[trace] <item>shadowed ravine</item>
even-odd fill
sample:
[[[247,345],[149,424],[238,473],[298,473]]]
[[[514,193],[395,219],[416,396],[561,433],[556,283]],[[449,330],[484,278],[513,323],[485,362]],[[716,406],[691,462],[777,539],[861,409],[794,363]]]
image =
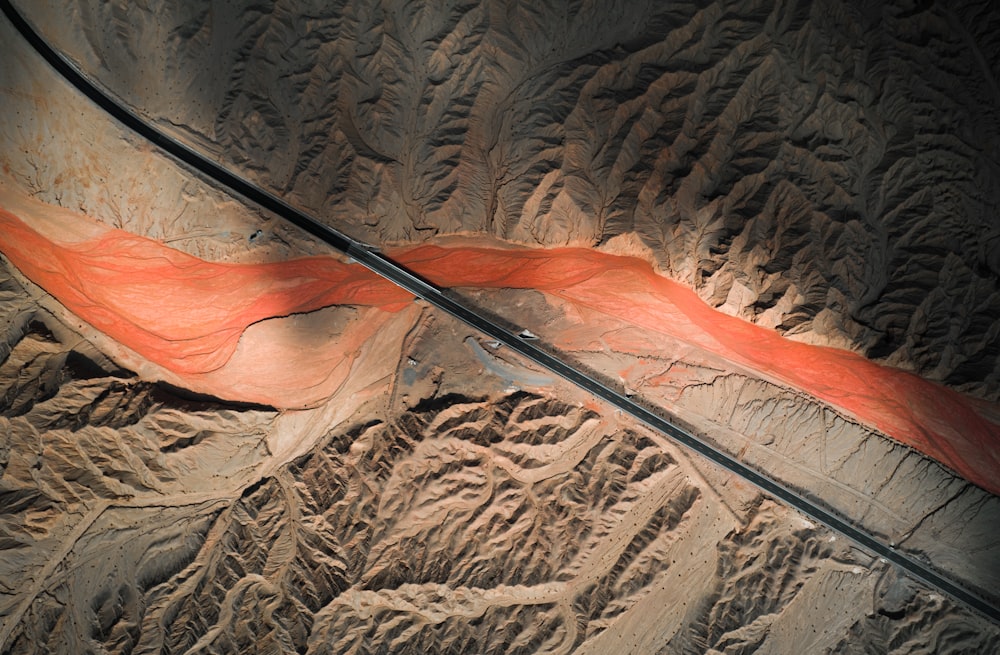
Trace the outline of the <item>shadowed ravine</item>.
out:
[[[0,249],[19,270],[83,320],[158,368],[150,375],[228,400],[264,403],[284,409],[321,403],[349,372],[350,363],[363,341],[385,335],[387,321],[408,321],[409,294],[366,269],[325,256],[267,263],[237,264],[205,261],[132,233],[102,227],[89,218],[22,199],[16,208],[8,206],[0,213]],[[882,366],[849,352],[790,341],[773,332],[711,309],[690,290],[657,274],[645,260],[578,248],[526,249],[498,246],[490,247],[420,245],[390,252],[392,258],[440,287],[534,289],[686,343],[828,403],[942,463],[976,484],[997,493],[999,427],[979,414],[972,399],[906,372]],[[339,305],[366,306],[369,314],[326,342],[329,349],[317,353],[297,342],[273,320]],[[246,338],[249,328],[266,325],[277,330]],[[252,389],[240,384],[249,375],[256,379]],[[71,219],[74,237],[65,237]]]

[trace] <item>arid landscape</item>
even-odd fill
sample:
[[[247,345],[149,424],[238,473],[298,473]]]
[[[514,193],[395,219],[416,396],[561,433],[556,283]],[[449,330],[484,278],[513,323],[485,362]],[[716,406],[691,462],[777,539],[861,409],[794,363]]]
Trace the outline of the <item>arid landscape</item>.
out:
[[[1000,24],[989,3],[741,2],[113,2],[51,0],[13,3],[40,34],[108,92],[158,128],[339,230],[370,244],[472,307],[536,336],[540,344],[974,593],[996,608],[1000,593]],[[59,77],[5,20],[0,22],[0,264],[0,653],[988,653],[1000,650],[999,625],[447,315],[174,160],[117,123]]]

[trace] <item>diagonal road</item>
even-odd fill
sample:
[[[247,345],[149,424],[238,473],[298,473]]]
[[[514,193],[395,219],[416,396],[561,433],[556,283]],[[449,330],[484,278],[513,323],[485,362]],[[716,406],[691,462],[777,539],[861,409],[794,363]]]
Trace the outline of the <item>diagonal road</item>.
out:
[[[374,248],[322,223],[273,194],[166,134],[113,97],[83,74],[70,60],[51,47],[14,8],[9,0],[0,0],[0,9],[23,37],[59,74],[111,116],[179,161],[235,193],[274,213],[432,305],[485,334],[535,363],[626,413],[681,445],[750,482],[768,495],[846,537],[867,551],[891,563],[917,579],[975,610],[1000,625],[1000,608],[944,573],[884,542],[812,500],[765,474],[750,467],[679,425],[676,419],[663,415],[661,408],[655,412],[495,322],[476,309],[459,302],[382,254]]]

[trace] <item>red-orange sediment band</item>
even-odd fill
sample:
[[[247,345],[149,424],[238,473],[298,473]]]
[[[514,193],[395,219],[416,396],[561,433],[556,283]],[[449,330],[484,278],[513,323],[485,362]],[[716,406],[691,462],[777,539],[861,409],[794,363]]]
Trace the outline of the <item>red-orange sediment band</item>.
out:
[[[693,345],[822,400],[943,463],[983,488],[1000,494],[1000,427],[984,418],[969,398],[912,374],[874,363],[852,352],[800,343],[708,307],[693,291],[659,275],[643,260],[581,248],[515,249],[423,245],[392,251],[391,257],[440,287],[535,289]],[[261,321],[336,305],[360,305],[396,310],[413,296],[359,265],[345,264],[332,257],[311,257],[273,263],[241,264],[209,262],[175,250],[153,240],[110,228],[100,237],[64,244],[40,234],[12,213],[0,209],[0,249],[17,268],[87,323],[149,360],[182,377],[203,375],[226,366],[247,326]]]

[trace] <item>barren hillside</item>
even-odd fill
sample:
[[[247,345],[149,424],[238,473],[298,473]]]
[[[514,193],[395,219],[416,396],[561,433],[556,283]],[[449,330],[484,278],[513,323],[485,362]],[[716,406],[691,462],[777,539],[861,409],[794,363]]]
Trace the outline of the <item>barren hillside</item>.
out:
[[[330,289],[316,289],[314,267],[347,272],[352,264],[270,214],[230,196],[121,128],[56,76],[4,21],[0,21],[0,226],[0,486],[0,653],[982,653],[1000,651],[1000,628],[578,390],[419,301],[387,292],[349,271]],[[994,493],[1000,435],[1000,23],[988,2],[327,2],[45,0],[15,3],[43,35],[118,98],[164,129],[338,228],[393,253],[424,253],[416,245],[548,254],[567,244],[644,266],[706,300],[664,310],[657,283],[583,287],[527,276],[523,262],[488,285],[470,256],[454,295],[530,331],[576,364],[674,416],[700,435],[987,598],[1000,602],[1000,498]],[[165,264],[184,272],[153,287],[105,285],[102,297],[66,295],[88,280],[125,280]],[[77,259],[17,245],[16,217]],[[110,233],[140,250],[101,250]],[[775,333],[805,350],[768,346]],[[860,363],[824,369],[827,356]],[[185,284],[208,295],[173,296]]]
[[[996,400],[1000,389],[1000,220],[1000,142],[997,19],[990,2],[931,3],[797,2],[414,2],[136,3],[47,0],[24,8],[49,37],[111,89],[143,112],[320,216],[370,242],[414,241],[454,232],[483,233],[530,244],[599,244],[634,233],[666,274],[690,285],[709,303],[798,339],[850,348]]]

